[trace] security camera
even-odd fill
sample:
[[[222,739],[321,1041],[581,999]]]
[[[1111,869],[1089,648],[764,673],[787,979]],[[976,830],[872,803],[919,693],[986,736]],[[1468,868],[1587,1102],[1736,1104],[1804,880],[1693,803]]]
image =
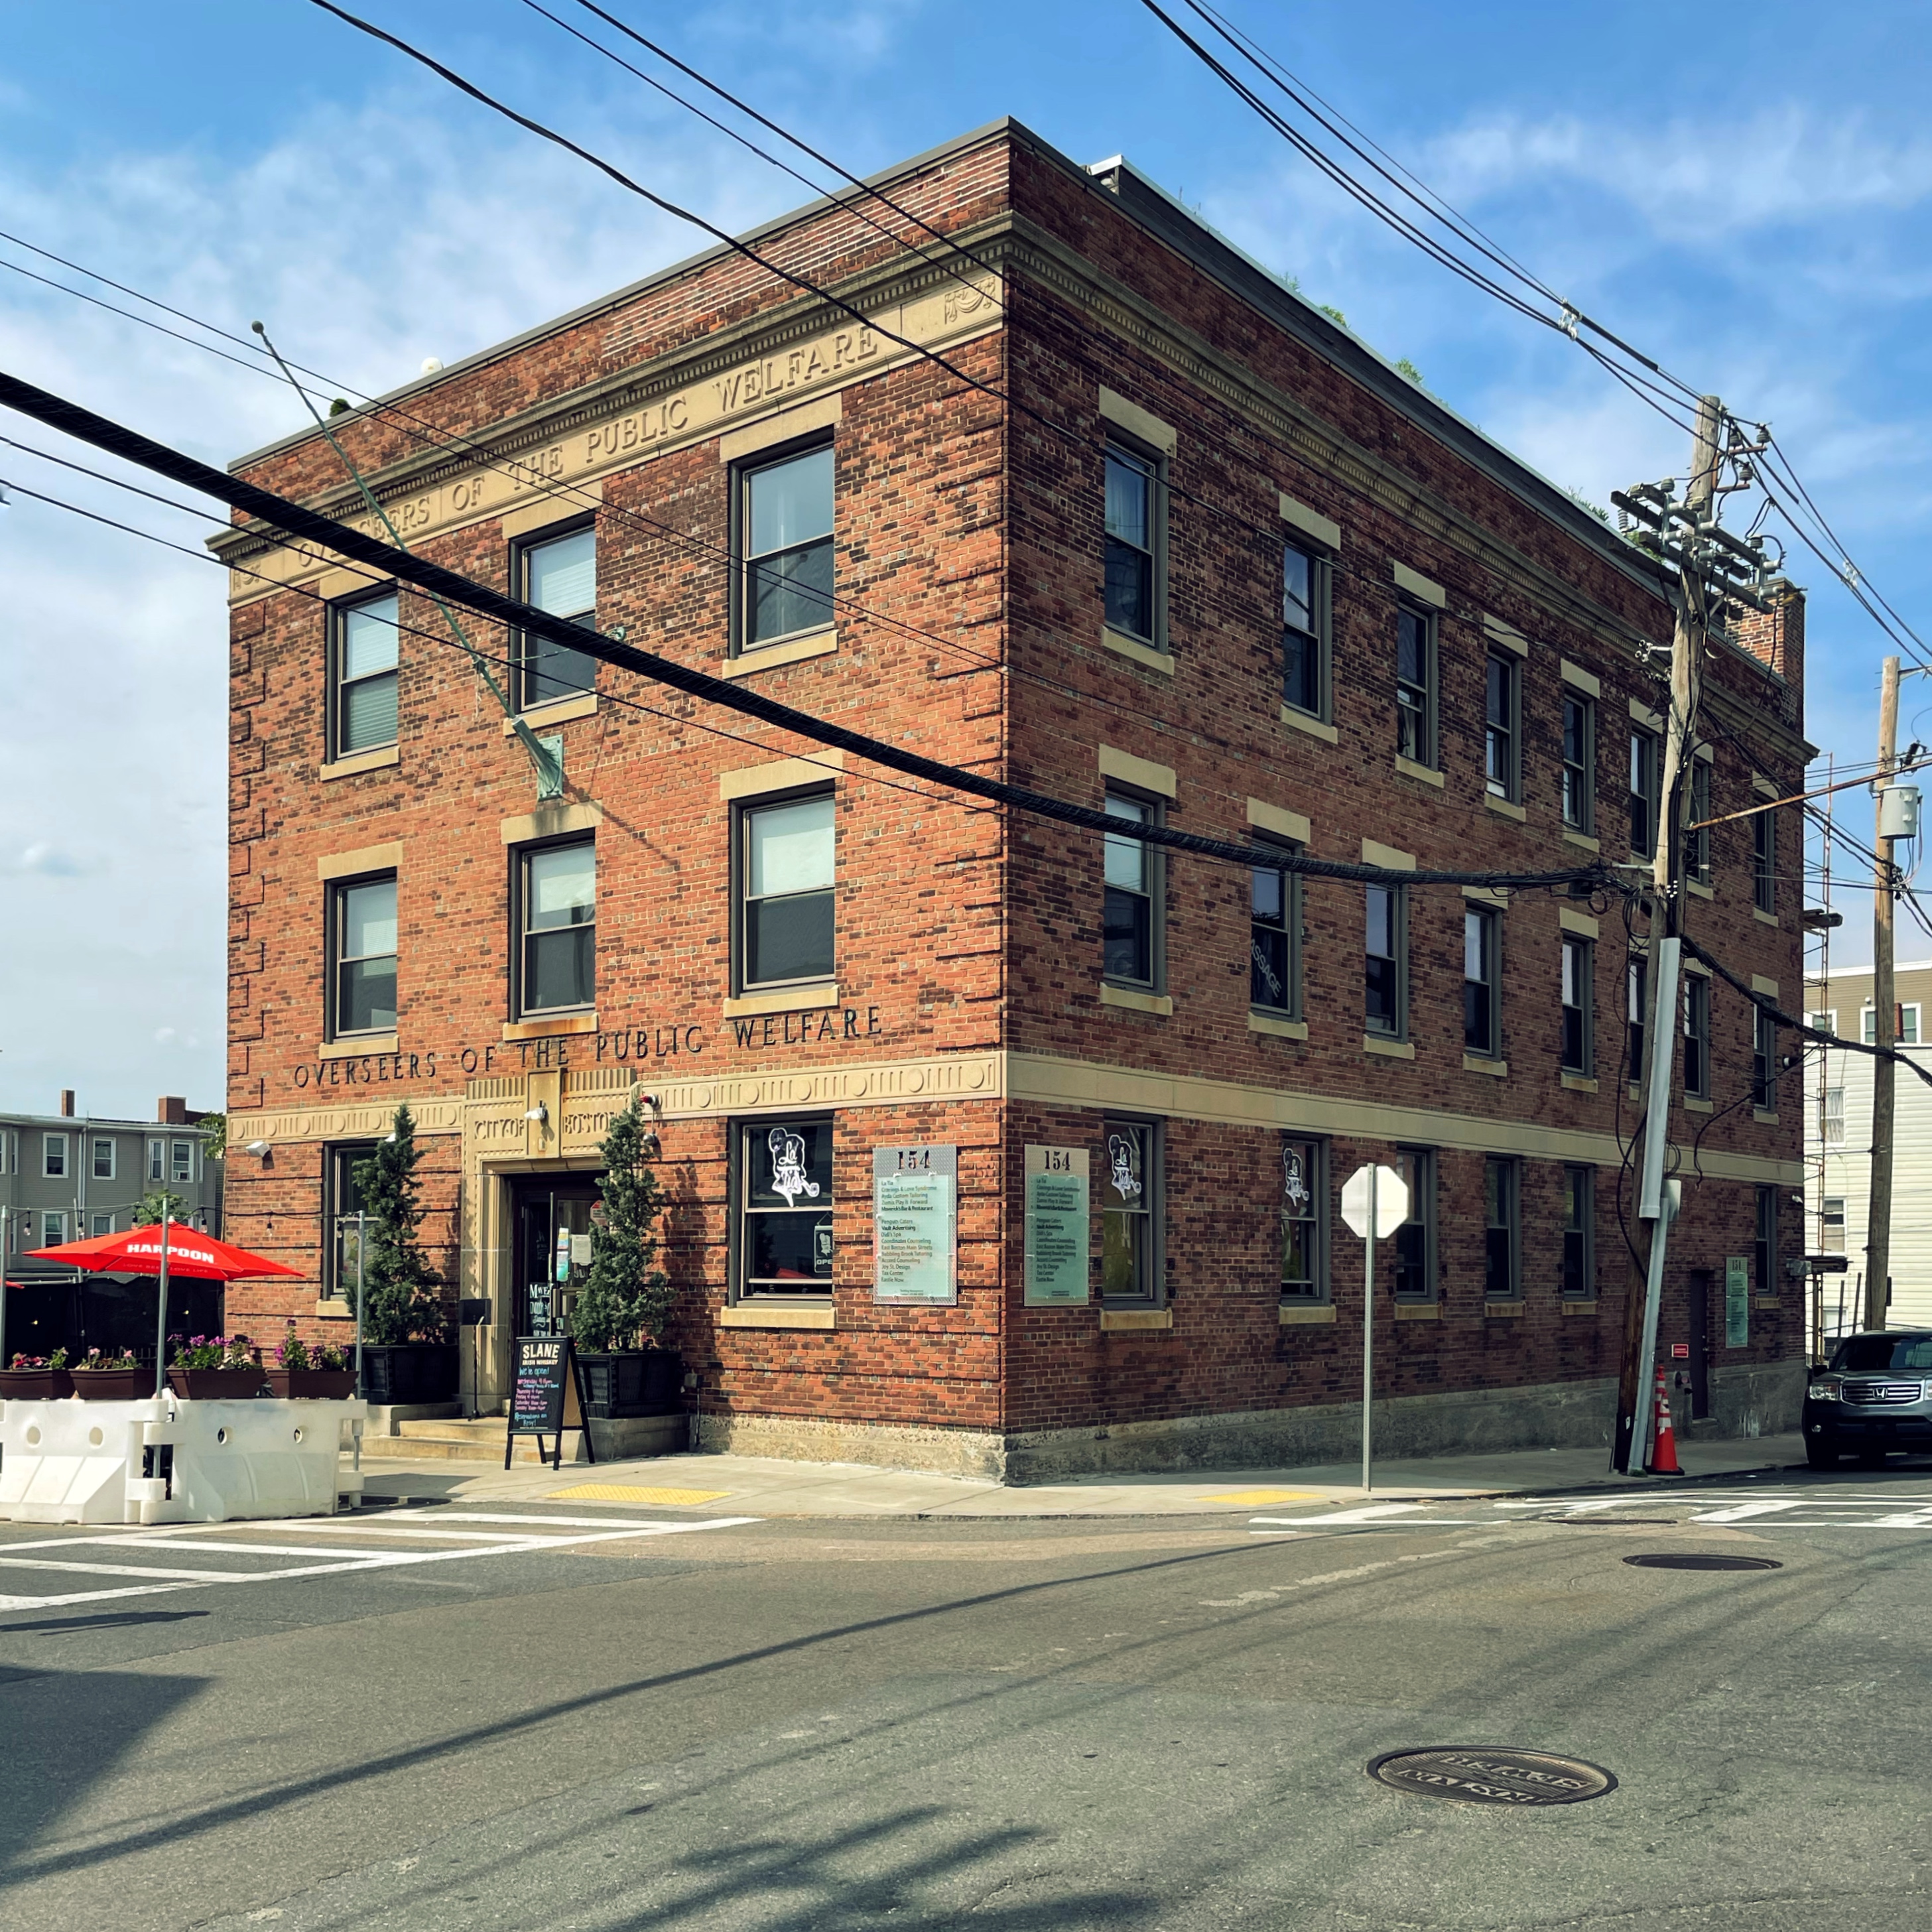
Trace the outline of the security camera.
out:
[[[266,1139],[256,1139],[247,1144],[245,1150],[250,1154],[260,1157],[266,1156],[272,1150],[272,1144]]]

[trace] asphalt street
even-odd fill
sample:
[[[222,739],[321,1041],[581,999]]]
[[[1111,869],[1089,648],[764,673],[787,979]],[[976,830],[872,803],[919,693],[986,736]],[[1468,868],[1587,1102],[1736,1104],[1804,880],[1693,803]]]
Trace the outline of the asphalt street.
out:
[[[0,1925],[450,1932],[462,1928],[1555,1928],[1762,1932],[1932,1925],[1932,1844],[1924,1833],[1932,1473],[1922,1466],[1473,1502],[1266,1502],[1209,1518],[842,1521],[760,1519],[712,1500],[680,1508],[559,1503],[416,1507],[307,1522],[137,1532],[0,1528]],[[1553,1751],[1613,1773],[1606,1796],[1550,1808],[1491,1808],[1387,1788],[1365,1774],[1382,1753],[1426,1745]],[[1712,1571],[1634,1566],[1630,1556],[1753,1556],[1779,1567]]]

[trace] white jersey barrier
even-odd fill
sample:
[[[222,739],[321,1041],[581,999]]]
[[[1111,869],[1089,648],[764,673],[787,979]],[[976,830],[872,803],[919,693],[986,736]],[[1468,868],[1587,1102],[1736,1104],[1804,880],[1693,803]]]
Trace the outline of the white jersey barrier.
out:
[[[362,1400],[184,1400],[169,1394],[141,1401],[9,1400],[0,1403],[0,1520],[34,1522],[143,1525],[334,1514],[342,1501],[359,1504],[362,1478],[351,1454],[364,1429],[368,1406]]]

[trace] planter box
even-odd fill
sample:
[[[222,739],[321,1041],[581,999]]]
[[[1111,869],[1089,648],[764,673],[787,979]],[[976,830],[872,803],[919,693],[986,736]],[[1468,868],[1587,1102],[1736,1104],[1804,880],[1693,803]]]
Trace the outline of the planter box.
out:
[[[73,1394],[86,1401],[134,1401],[151,1398],[155,1393],[155,1377],[152,1368],[138,1367],[71,1371]]]
[[[363,1351],[363,1397],[372,1404],[415,1405],[444,1402],[458,1396],[460,1357],[458,1344],[414,1344],[375,1346],[365,1344]]]
[[[0,1371],[0,1400],[64,1399],[73,1393],[72,1381],[68,1370],[46,1369],[10,1369]]]
[[[349,1400],[354,1396],[355,1376],[353,1369],[335,1370],[311,1369],[293,1370],[278,1369],[265,1371],[267,1383],[274,1397],[286,1400]]]
[[[584,1406],[586,1417],[602,1420],[682,1413],[682,1364],[681,1358],[674,1350],[653,1349],[600,1354],[580,1354],[575,1358],[581,1372]]]
[[[169,1384],[177,1396],[184,1400],[224,1401],[248,1400],[265,1392],[264,1371],[255,1367],[240,1369],[188,1369],[171,1366],[168,1371]]]

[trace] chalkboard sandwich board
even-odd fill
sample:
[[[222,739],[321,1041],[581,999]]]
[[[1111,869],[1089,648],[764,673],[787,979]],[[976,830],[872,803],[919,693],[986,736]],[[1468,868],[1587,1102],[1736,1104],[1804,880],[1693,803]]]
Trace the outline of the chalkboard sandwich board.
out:
[[[594,1463],[595,1454],[578,1388],[572,1343],[568,1336],[524,1336],[518,1337],[506,1445],[505,1468],[509,1468],[515,1438],[520,1435],[537,1437],[540,1461],[545,1459],[542,1444],[546,1436],[555,1438],[554,1453],[548,1459],[560,1470],[562,1436],[567,1426],[583,1429],[586,1459]]]

